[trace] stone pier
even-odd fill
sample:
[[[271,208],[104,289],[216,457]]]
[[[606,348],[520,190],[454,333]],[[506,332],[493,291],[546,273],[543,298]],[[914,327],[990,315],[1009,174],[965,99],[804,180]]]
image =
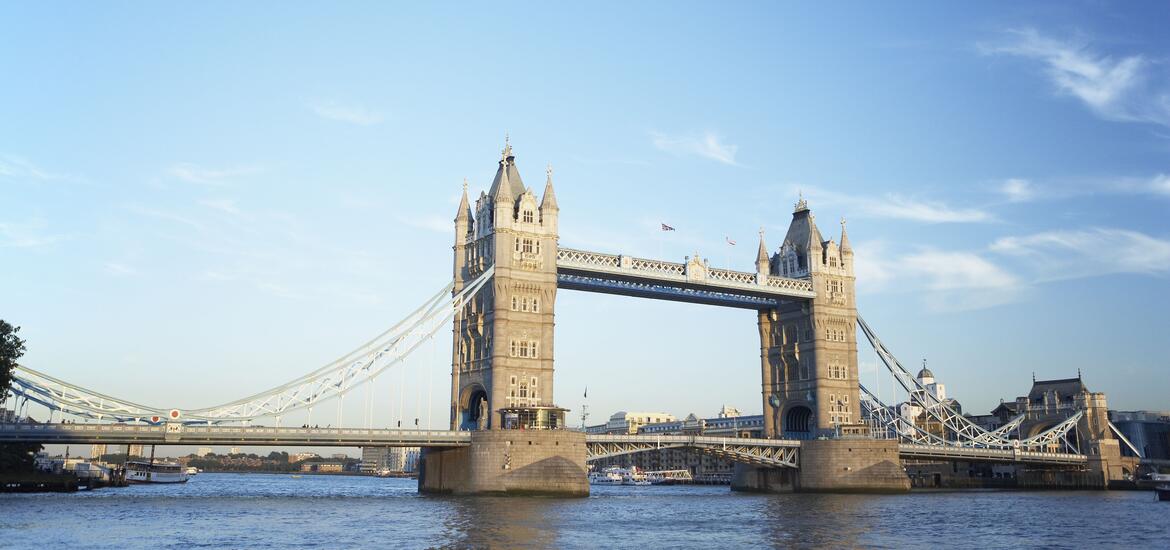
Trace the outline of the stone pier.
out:
[[[910,481],[902,465],[896,441],[863,439],[836,439],[832,440],[814,440],[802,442],[798,470],[736,465],[731,490],[761,492],[850,493],[901,493],[910,491]]]
[[[420,493],[468,495],[481,494],[534,495],[581,497],[589,495],[586,460],[585,433],[565,430],[487,430],[472,432],[471,447],[424,449],[420,461],[418,488]]]

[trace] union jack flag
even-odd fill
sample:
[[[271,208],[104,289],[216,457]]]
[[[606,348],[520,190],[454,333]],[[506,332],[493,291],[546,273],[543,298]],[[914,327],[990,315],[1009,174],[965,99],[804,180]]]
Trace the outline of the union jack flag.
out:
[[[673,231],[677,230],[675,228],[664,223],[662,223],[661,226],[661,230],[664,231]]]

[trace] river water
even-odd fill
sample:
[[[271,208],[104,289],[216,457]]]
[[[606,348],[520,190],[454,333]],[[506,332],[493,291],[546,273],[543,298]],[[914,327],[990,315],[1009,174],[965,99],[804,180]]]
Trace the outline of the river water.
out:
[[[727,548],[759,547],[988,548],[1023,547],[1072,548],[1102,547],[1170,548],[1170,503],[1157,503],[1152,492],[933,492],[894,496],[824,495],[763,495],[732,493],[724,486],[593,487],[593,496],[583,499],[419,496],[414,480],[361,477],[245,474],[200,474],[184,485],[142,485],[69,494],[0,495],[0,547],[11,548],[421,548],[432,547],[517,548],[680,547]]]

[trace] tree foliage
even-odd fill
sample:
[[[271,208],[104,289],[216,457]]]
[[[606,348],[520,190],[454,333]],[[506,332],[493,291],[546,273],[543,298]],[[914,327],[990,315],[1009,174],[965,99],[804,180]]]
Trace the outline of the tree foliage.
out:
[[[0,320],[0,403],[3,403],[12,382],[12,372],[16,366],[18,359],[25,353],[25,342],[16,335],[21,327],[15,327],[4,320]]]
[[[4,320],[0,320],[0,405],[4,402],[12,382],[12,373],[19,358],[25,353],[25,342],[16,335],[21,327],[15,327]],[[0,472],[32,472],[35,453],[42,449],[42,445],[16,444],[0,444]]]

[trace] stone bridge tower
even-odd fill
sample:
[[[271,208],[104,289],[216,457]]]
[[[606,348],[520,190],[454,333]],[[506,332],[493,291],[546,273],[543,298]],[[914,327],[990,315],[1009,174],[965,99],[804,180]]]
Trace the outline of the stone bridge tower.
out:
[[[813,300],[785,302],[779,308],[759,312],[765,430],[767,436],[805,439],[832,433],[860,422],[860,411],[857,364],[855,281],[852,250],[842,219],[840,243],[824,239],[805,200],[801,199],[795,206],[791,223],[779,252],[769,258],[762,234],[757,260],[757,271],[777,276],[810,279],[817,294]]]
[[[465,187],[455,222],[454,271],[456,293],[494,264],[493,280],[454,319],[451,410],[451,429],[499,429],[505,426],[501,409],[553,407],[553,331],[557,283],[558,209],[549,168],[543,196],[539,198],[521,179],[510,145],[506,143],[490,191],[480,194],[472,211]]]
[[[557,285],[558,209],[550,167],[542,198],[523,185],[510,145],[506,142],[491,189],[478,197],[472,210],[465,185],[455,222],[454,275],[456,293],[494,266],[492,278],[453,320],[451,430],[471,430],[469,447],[423,448],[419,464],[419,492],[428,493],[588,496],[585,433],[563,429],[564,411],[553,404],[553,329]]]

